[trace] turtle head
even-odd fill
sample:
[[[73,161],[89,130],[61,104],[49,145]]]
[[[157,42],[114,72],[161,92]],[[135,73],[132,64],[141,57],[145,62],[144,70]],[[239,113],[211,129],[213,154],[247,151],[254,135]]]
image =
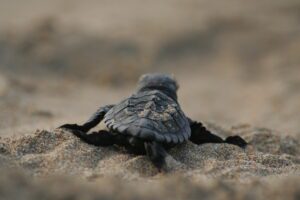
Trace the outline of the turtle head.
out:
[[[177,91],[179,87],[174,77],[166,74],[161,74],[155,73],[153,74],[146,74],[141,76],[138,83],[137,92],[140,92],[150,90],[157,90],[162,91],[162,92],[176,100],[177,100]]]

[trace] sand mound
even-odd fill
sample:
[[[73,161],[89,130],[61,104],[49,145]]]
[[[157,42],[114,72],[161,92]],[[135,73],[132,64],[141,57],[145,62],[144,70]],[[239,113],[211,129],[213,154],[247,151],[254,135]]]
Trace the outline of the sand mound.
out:
[[[51,132],[45,130],[39,131],[33,134],[16,138],[8,138],[0,140],[0,147],[1,156],[11,160],[15,160],[21,167],[26,169],[35,176],[43,176],[54,174],[76,175],[91,179],[110,175],[120,177],[127,179],[141,179],[147,177],[163,176],[155,168],[151,163],[146,156],[142,156],[130,155],[124,150],[118,147],[97,147],[86,144],[75,137],[71,133],[61,130],[55,130]],[[252,128],[247,128],[243,135],[250,144],[245,150],[235,146],[227,144],[212,144],[196,145],[190,142],[178,146],[170,150],[171,157],[168,160],[168,164],[174,173],[193,178],[204,176],[211,178],[221,177],[230,180],[241,178],[245,182],[248,178],[255,177],[268,176],[272,175],[277,176],[299,173],[299,166],[300,162],[299,151],[299,141],[289,136],[282,137],[272,134],[272,130]],[[234,130],[240,132],[245,128],[241,127]]]
[[[34,134],[13,138],[0,138],[0,152],[1,168],[18,168],[18,170],[3,170],[0,182],[4,198],[17,199],[21,196],[25,199],[36,199],[40,198],[59,199],[70,198],[75,199],[116,198],[130,199],[134,198],[157,199],[164,197],[180,199],[184,198],[197,199],[200,195],[206,198],[231,199],[247,198],[252,199],[262,199],[267,196],[294,198],[299,194],[300,173],[299,140],[288,136],[282,137],[273,134],[271,130],[254,128],[242,126],[234,129],[231,133],[238,132],[242,134],[250,144],[245,150],[232,145],[224,144],[214,144],[196,145],[190,142],[177,146],[169,152],[171,156],[168,160],[168,164],[173,170],[167,174],[159,173],[146,156],[138,156],[129,154],[119,147],[96,147],[84,143],[70,133],[62,130],[47,131],[38,129]],[[6,188],[23,188],[18,194]],[[31,176],[37,177],[34,181],[30,180]],[[216,190],[220,191],[218,193],[212,192]]]

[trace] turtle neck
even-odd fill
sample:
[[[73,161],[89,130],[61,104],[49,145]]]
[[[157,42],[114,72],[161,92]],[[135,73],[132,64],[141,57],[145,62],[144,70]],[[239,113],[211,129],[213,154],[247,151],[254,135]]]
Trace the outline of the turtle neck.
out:
[[[139,91],[138,89],[138,93],[141,92],[150,91],[157,90],[163,93],[174,100],[175,101],[177,102],[177,96],[176,92],[175,92],[171,90],[166,87],[162,86],[148,86],[150,87],[145,87],[140,89]]]

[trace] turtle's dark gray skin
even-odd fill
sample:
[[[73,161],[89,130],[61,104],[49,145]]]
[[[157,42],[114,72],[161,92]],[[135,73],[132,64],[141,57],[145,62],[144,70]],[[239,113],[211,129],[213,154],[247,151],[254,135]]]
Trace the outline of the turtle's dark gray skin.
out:
[[[167,155],[166,150],[178,144],[185,142],[189,140],[195,144],[212,143],[229,143],[243,148],[248,144],[240,136],[230,136],[224,140],[218,136],[213,134],[209,131],[199,122],[189,119],[180,108],[177,97],[178,84],[171,76],[163,74],[146,74],[140,78],[136,92],[131,96],[127,98],[115,105],[108,105],[100,108],[87,122],[82,125],[72,124],[66,124],[60,127],[67,129],[87,143],[99,146],[119,145],[123,146],[131,152],[138,154],[147,154],[155,166],[160,170],[165,168],[165,159]],[[102,121],[103,120],[108,129],[97,132],[87,133],[93,128]]]

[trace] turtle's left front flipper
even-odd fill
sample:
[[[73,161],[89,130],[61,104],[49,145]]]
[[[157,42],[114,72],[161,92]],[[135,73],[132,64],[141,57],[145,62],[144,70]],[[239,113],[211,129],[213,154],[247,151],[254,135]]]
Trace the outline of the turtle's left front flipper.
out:
[[[190,120],[191,134],[190,141],[196,144],[213,143],[226,143],[231,144],[244,148],[247,146],[247,142],[239,136],[230,136],[228,137],[224,140],[220,137],[212,133],[204,127],[202,123]]]
[[[91,129],[98,125],[103,119],[105,115],[114,105],[106,105],[108,106],[101,107],[91,116],[89,120],[82,125],[74,124],[65,124],[59,127],[59,128],[63,128],[71,130],[80,131],[85,133],[89,131]]]

